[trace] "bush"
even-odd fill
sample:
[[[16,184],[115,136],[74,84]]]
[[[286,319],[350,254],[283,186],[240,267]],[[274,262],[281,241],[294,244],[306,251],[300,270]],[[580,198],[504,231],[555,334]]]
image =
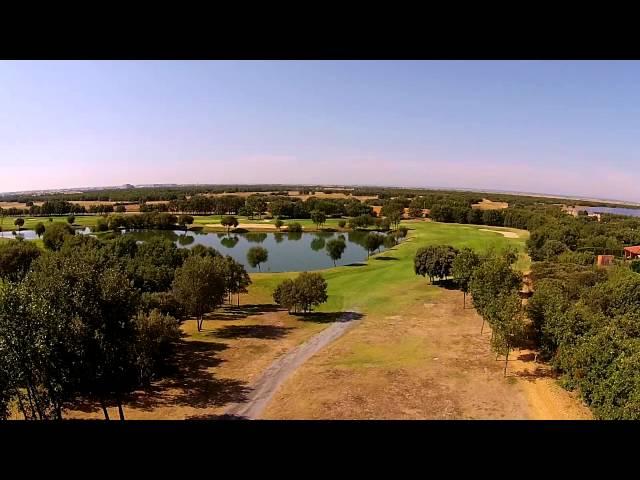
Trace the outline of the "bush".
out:
[[[287,230],[288,232],[299,233],[303,231],[303,228],[301,224],[296,222],[291,223],[287,224]]]
[[[341,220],[338,222],[338,226],[341,228],[345,228],[345,227],[347,223],[345,220]]]

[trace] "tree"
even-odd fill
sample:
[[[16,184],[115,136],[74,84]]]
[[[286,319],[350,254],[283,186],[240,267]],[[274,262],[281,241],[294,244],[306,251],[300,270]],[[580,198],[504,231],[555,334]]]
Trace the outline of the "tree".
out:
[[[236,261],[230,256],[225,256],[226,264],[226,288],[231,302],[231,294],[237,294],[238,307],[240,303],[240,293],[248,293],[248,287],[252,282],[250,277],[242,264]]]
[[[47,226],[43,235],[43,241],[44,245],[47,249],[56,251],[60,249],[67,238],[74,235],[76,233],[69,224],[57,222]]]
[[[186,232],[187,228],[188,230],[188,225],[192,225],[194,222],[194,218],[190,215],[180,215],[178,218],[178,224],[182,226]]]
[[[148,385],[166,366],[166,359],[170,358],[173,353],[175,344],[181,337],[178,321],[173,316],[164,314],[156,308],[147,313],[139,311],[135,317],[134,324],[136,335],[136,340],[133,346],[133,353],[139,382],[144,385]]]
[[[252,216],[257,213],[260,219],[262,214],[267,208],[267,203],[264,195],[256,194],[255,195],[251,195],[247,197],[246,202],[246,206],[250,211]]]
[[[43,235],[45,231],[45,227],[43,223],[42,222],[38,222],[35,227],[35,232],[39,239],[42,235]]]
[[[0,279],[3,279],[16,282],[21,281],[30,269],[32,262],[40,256],[40,249],[32,243],[24,242],[0,242]]]
[[[463,308],[466,308],[466,295],[469,290],[469,284],[475,268],[480,264],[480,258],[474,251],[468,248],[463,248],[453,260],[452,265],[451,272],[456,283],[463,292]]]
[[[633,272],[638,273],[640,273],[640,260],[633,260],[630,264],[630,268]]]
[[[303,230],[302,224],[295,222],[287,224],[287,232],[292,233],[301,233]]]
[[[286,279],[275,288],[273,295],[274,301],[279,305],[288,309],[289,312],[301,310],[306,313],[310,311],[313,307],[327,301],[327,284],[323,277],[317,273],[301,272],[295,280]]]
[[[394,227],[394,230],[398,228],[403,216],[403,210],[401,209],[395,209],[390,212],[387,217],[391,223]]]
[[[344,229],[347,223],[345,220],[339,220],[338,224],[339,228]]]
[[[277,230],[280,231],[281,227],[285,224],[284,223],[280,218],[276,218],[274,224]]]
[[[14,222],[14,226],[15,224],[18,228],[18,230],[19,232],[22,226],[23,226],[25,222],[23,218],[16,218]]]
[[[223,216],[221,220],[221,225],[227,228],[227,236],[230,232],[231,227],[232,228],[236,228],[239,224],[237,218],[233,216]]]
[[[512,269],[509,263],[503,258],[495,256],[486,259],[479,264],[475,269],[471,277],[469,284],[469,291],[472,295],[474,307],[483,318],[483,323],[481,329],[482,333],[488,310],[492,304],[492,301],[500,295],[510,294],[518,291],[522,283],[522,275]]]
[[[311,219],[318,229],[326,222],[326,216],[323,212],[318,210],[315,210],[311,212]]]
[[[520,299],[517,293],[513,292],[503,292],[492,298],[484,310],[484,314],[492,327],[493,334],[491,343],[494,350],[498,355],[505,355],[504,375],[506,376],[509,354],[511,350],[521,342],[525,329],[523,312]]]
[[[213,257],[193,255],[186,259],[183,265],[176,270],[172,286],[174,296],[184,309],[187,314],[197,318],[197,330],[201,332],[203,323],[203,315],[222,304],[225,296],[225,286],[224,279],[216,267]]]
[[[123,205],[117,205],[116,207],[115,205],[114,211],[117,213],[125,213],[126,211],[126,207]]]
[[[367,249],[368,257],[369,259],[370,254],[382,246],[384,241],[382,235],[372,232],[365,237],[365,248]]]
[[[334,263],[334,268],[336,265],[336,261],[341,258],[346,248],[346,244],[344,240],[338,239],[331,239],[326,244],[326,249],[328,254]]]
[[[432,245],[418,249],[414,258],[414,273],[424,276],[428,276],[433,285],[434,280],[441,280],[446,278],[451,275],[453,261],[458,253],[458,250],[451,246],[447,245]]]
[[[75,216],[73,215],[69,215],[67,218],[67,222],[69,225],[73,225],[75,221]]]
[[[251,267],[255,268],[256,266],[260,269],[260,264],[266,262],[268,259],[268,251],[264,248],[259,246],[255,246],[250,248],[247,252],[247,259]]]

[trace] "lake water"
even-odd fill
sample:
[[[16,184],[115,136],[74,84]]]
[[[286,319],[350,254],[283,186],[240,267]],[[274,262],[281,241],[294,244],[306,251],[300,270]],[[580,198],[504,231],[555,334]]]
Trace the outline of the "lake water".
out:
[[[634,209],[619,207],[612,208],[610,207],[585,207],[584,209],[591,213],[608,213],[612,214],[632,216],[636,217],[640,217],[640,209]]]
[[[9,231],[4,231],[0,232],[0,238],[14,239],[19,236],[23,237],[24,240],[34,240],[38,238],[34,230],[21,230],[20,232],[16,231],[15,232]],[[77,234],[90,234],[91,232],[87,226],[86,228],[77,228],[76,231]]]
[[[367,259],[367,252],[363,244],[367,232],[353,232],[337,233],[329,232],[307,233],[292,233],[256,232],[237,234],[212,233],[172,231],[137,231],[122,233],[126,235],[130,235],[140,241],[144,241],[154,237],[161,236],[175,242],[178,247],[189,248],[199,244],[214,248],[224,255],[229,255],[244,265],[248,272],[259,272],[306,271],[333,267],[333,262],[327,253],[325,246],[327,241],[343,236],[347,246],[340,260],[335,263],[339,266],[362,262]],[[260,265],[260,269],[249,267],[246,257],[247,251],[254,246],[261,246],[268,250],[268,261]]]

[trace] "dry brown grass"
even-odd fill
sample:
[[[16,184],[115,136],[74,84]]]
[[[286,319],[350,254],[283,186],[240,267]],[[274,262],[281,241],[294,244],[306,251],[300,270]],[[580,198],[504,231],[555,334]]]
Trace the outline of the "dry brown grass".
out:
[[[463,310],[461,292],[442,290],[439,295],[428,303],[415,304],[392,316],[365,316],[364,321],[302,366],[280,390],[264,413],[266,419],[498,419],[585,418],[585,409],[576,400],[546,377],[537,382],[514,354],[509,364],[508,377],[503,377],[504,362],[496,360],[489,346],[490,331],[487,327],[480,335],[481,319],[471,307]]]
[[[483,210],[489,210],[504,209],[508,208],[508,202],[495,202],[485,198],[480,202],[473,205],[472,204],[472,208]]]

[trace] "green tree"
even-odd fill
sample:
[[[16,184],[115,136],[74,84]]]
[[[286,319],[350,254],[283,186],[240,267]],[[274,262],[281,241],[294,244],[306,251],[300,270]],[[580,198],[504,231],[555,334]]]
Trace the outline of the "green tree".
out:
[[[451,273],[456,283],[463,292],[463,308],[466,308],[466,295],[469,290],[469,286],[474,270],[480,263],[480,259],[474,251],[468,248],[464,248],[454,257],[452,264]]]
[[[334,268],[336,265],[336,261],[340,260],[346,248],[346,244],[344,240],[340,239],[333,239],[326,242],[326,247],[327,253],[334,262]]]
[[[512,349],[521,343],[525,330],[524,317],[520,298],[516,292],[503,292],[491,299],[484,311],[487,318],[492,327],[493,334],[491,343],[493,348],[497,355],[505,355],[504,375],[506,376],[509,354]]]
[[[175,346],[181,336],[178,321],[173,316],[164,314],[159,310],[155,309],[147,313],[138,312],[134,320],[134,325],[136,333],[136,340],[133,346],[133,353],[139,381],[142,385],[147,385],[167,366],[166,361],[173,356]]]
[[[44,245],[47,249],[56,251],[60,249],[64,243],[66,239],[74,235],[75,232],[71,226],[65,223],[57,222],[47,226],[43,235],[43,241]]]
[[[15,224],[18,228],[18,230],[19,232],[22,226],[23,226],[25,222],[23,218],[16,218],[14,222],[14,226]]]
[[[500,295],[505,295],[517,292],[522,284],[522,275],[512,269],[508,261],[501,257],[494,256],[486,259],[479,264],[475,269],[471,277],[469,284],[469,291],[472,296],[474,306],[483,319],[483,323],[481,329],[482,333],[488,310],[491,306],[494,299]]]
[[[234,216],[223,216],[221,220],[221,225],[227,228],[227,236],[230,232],[231,227],[232,228],[236,228],[239,224],[237,218]]]
[[[433,284],[435,280],[441,280],[446,278],[451,275],[453,261],[458,253],[458,250],[451,246],[447,245],[432,245],[420,248],[416,253],[414,259],[414,270],[415,274],[429,277],[431,283]]]
[[[225,286],[224,279],[216,267],[214,257],[193,255],[186,259],[182,266],[176,270],[172,286],[174,296],[188,315],[196,317],[198,331],[202,330],[204,314],[221,305],[225,297]]]
[[[339,220],[338,224],[339,228],[344,229],[347,223],[346,220]]]
[[[302,224],[295,222],[287,224],[287,232],[292,233],[301,233],[303,230]]]
[[[188,229],[188,226],[193,224],[194,220],[193,216],[189,215],[183,215],[185,214],[178,216],[178,224],[182,226],[185,231]]]
[[[315,273],[302,272],[293,280],[287,279],[280,283],[274,291],[273,296],[275,302],[282,307],[287,308],[289,312],[294,311],[310,312],[316,306],[327,301],[327,284],[322,275]]]
[[[73,215],[69,215],[67,218],[67,222],[69,225],[73,225],[75,221],[75,216]]]
[[[260,265],[268,260],[268,253],[267,249],[259,246],[255,246],[250,248],[247,252],[247,259],[249,264],[254,268],[257,266],[260,271]]]
[[[281,227],[285,224],[284,223],[280,218],[276,218],[274,224],[277,230],[280,231]]]
[[[264,195],[257,194],[251,195],[247,197],[246,202],[246,207],[250,210],[252,218],[254,214],[258,214],[259,218],[261,218],[262,213],[266,211],[267,207],[266,199]]]
[[[311,212],[311,219],[316,226],[317,230],[318,229],[326,222],[326,216],[323,212],[318,210],[315,210]]]
[[[40,249],[32,243],[24,242],[0,242],[0,279],[17,282],[22,280],[29,270],[33,261],[37,259],[40,255]]]
[[[366,250],[367,248],[368,257],[369,259],[370,254],[374,251],[380,248],[383,244],[384,240],[382,235],[372,232],[366,235],[364,242]]]
[[[45,231],[45,227],[43,223],[42,222],[38,222],[35,227],[35,232],[39,239],[42,235],[43,235]]]

